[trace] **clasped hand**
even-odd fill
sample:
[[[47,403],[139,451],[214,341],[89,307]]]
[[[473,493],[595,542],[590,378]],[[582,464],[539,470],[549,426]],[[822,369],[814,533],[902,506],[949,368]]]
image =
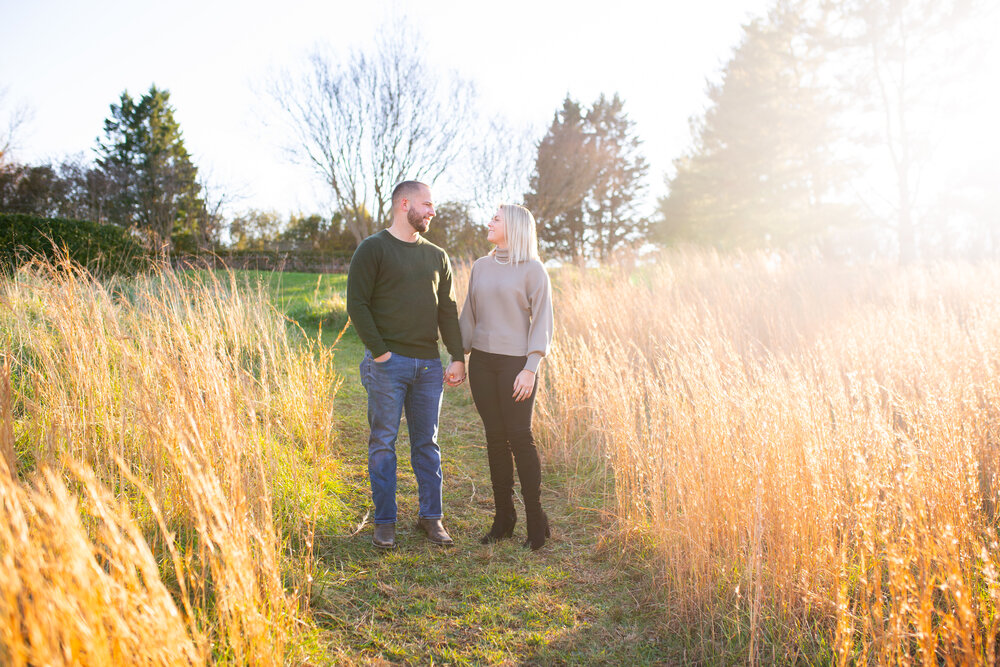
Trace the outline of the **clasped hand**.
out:
[[[457,386],[464,382],[466,375],[464,362],[455,360],[450,363],[445,373],[444,378],[445,383],[452,387]]]

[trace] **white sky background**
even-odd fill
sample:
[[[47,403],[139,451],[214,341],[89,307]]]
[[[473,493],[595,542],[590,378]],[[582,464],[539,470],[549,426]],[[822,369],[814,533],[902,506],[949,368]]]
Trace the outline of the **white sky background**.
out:
[[[14,159],[32,164],[83,152],[89,160],[112,105],[126,89],[137,98],[153,84],[168,90],[188,147],[203,178],[232,197],[229,214],[251,207],[281,212],[328,213],[322,184],[307,168],[291,164],[282,147],[287,140],[265,92],[267,77],[280,68],[304,68],[306,51],[318,43],[327,43],[339,53],[368,43],[393,9],[408,16],[423,37],[429,59],[474,81],[486,111],[501,111],[512,123],[531,125],[540,138],[566,94],[588,106],[602,93],[619,93],[643,143],[649,166],[649,205],[665,192],[664,174],[690,142],[688,118],[705,110],[706,77],[716,78],[740,37],[742,23],[766,11],[766,0],[706,0],[699,2],[509,0],[501,3],[469,0],[239,1],[0,0],[0,90],[7,89],[0,121],[19,103],[30,107],[33,118],[19,134]],[[436,190],[437,201],[463,194]]]

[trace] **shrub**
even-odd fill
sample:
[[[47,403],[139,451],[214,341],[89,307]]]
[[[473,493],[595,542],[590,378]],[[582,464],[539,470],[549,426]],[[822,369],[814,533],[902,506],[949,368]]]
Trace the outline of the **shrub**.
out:
[[[120,272],[133,273],[142,268],[150,258],[149,254],[140,241],[127,230],[120,227],[82,220],[72,220],[60,218],[45,218],[16,213],[0,213],[0,271],[10,271],[26,261],[39,256],[52,260],[62,255],[94,272],[103,274]]]

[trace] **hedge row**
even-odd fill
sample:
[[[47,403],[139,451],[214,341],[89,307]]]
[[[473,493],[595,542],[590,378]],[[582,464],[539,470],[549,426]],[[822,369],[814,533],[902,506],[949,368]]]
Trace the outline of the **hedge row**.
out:
[[[180,268],[194,267],[199,268],[255,270],[262,271],[284,271],[314,273],[345,273],[354,252],[337,250],[324,252],[296,250],[241,250],[221,249],[214,252],[198,254],[185,254],[175,253],[172,258],[174,266]]]
[[[44,218],[18,213],[0,213],[0,270],[8,271],[37,256],[53,259],[65,255],[75,262],[97,273],[104,274],[120,272],[133,273],[144,267],[150,258],[149,253],[138,239],[126,229],[111,225],[104,225],[89,221],[54,218]]]

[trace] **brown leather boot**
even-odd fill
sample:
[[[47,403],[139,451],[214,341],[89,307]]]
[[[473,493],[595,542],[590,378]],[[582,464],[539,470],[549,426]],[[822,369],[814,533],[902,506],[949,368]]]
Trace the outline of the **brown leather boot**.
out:
[[[375,524],[372,540],[372,544],[378,548],[387,549],[392,549],[396,547],[395,538],[395,523],[389,523],[387,524]]]
[[[441,519],[432,519],[420,518],[417,522],[417,526],[426,533],[429,540],[436,545],[445,546],[453,545],[453,541],[443,526]]]

